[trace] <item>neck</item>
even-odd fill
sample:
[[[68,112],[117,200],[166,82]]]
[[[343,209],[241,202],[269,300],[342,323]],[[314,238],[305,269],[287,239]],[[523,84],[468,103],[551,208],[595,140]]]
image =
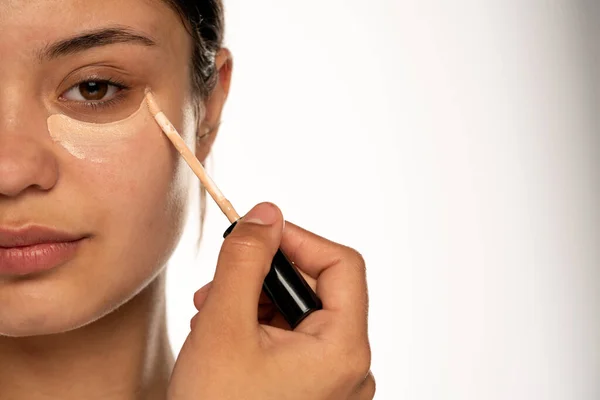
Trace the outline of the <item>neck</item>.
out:
[[[8,399],[82,399],[129,400],[133,399],[156,400],[165,398],[168,382],[174,361],[167,334],[165,300],[165,271],[145,289],[124,305],[98,321],[76,330],[54,335],[23,338],[12,338],[0,337],[0,397]]]

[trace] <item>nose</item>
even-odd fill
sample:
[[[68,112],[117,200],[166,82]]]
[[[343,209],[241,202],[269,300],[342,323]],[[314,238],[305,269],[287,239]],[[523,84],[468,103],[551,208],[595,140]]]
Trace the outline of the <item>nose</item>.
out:
[[[49,191],[56,185],[58,178],[58,163],[51,149],[51,142],[47,134],[42,134],[38,126],[35,133],[30,131],[32,120],[20,119],[21,130],[11,128],[11,124],[0,123],[0,197],[15,197],[29,190]]]

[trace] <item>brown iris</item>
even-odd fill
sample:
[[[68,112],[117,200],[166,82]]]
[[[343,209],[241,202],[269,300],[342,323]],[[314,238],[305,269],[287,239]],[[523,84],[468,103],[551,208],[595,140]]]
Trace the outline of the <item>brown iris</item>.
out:
[[[109,84],[107,82],[91,81],[87,81],[89,82],[84,82],[78,85],[78,88],[82,97],[86,100],[93,101],[101,100],[105,97],[108,92],[109,88]]]

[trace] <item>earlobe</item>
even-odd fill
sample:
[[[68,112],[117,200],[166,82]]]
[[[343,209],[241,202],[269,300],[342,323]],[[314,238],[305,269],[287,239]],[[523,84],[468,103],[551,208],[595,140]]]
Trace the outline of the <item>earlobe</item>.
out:
[[[219,126],[213,127],[206,126],[203,122],[200,126],[199,130],[198,134],[196,138],[196,156],[203,164],[208,156],[212,148],[213,143],[214,143]],[[203,129],[202,132],[200,129]]]
[[[196,140],[198,143],[210,135],[214,130],[214,128],[207,126],[203,126],[203,124],[201,124],[196,136]]]

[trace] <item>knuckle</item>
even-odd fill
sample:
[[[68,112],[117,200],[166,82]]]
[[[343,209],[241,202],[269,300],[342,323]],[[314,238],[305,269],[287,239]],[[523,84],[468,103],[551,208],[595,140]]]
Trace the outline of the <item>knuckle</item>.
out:
[[[197,305],[201,303],[204,297],[202,293],[198,292],[195,292],[193,297],[193,301],[195,305]]]
[[[210,282],[204,286],[200,289],[194,293],[193,300],[194,304],[198,310],[199,309],[200,309],[207,298],[210,291],[212,287],[212,282]]]
[[[197,292],[194,295],[193,302],[196,308],[201,308],[205,301],[207,296],[203,293]]]
[[[352,384],[361,383],[366,379],[369,374],[371,363],[371,351],[369,346],[362,346],[357,348],[348,349],[345,359],[347,360],[346,366],[347,366],[345,373],[345,380]]]
[[[364,379],[369,372],[371,367],[371,352],[369,346],[359,351],[356,362],[356,371],[355,371],[358,375],[360,379]]]
[[[358,269],[362,271],[365,271],[366,267],[366,262],[362,254],[356,250],[352,248],[348,247],[346,247],[346,252],[347,256],[346,257],[350,264],[354,266]]]
[[[364,386],[365,398],[369,399],[373,399],[376,393],[377,386],[376,381],[372,373],[369,373],[369,374],[364,384]]]
[[[347,246],[344,251],[344,254],[342,267],[347,271],[348,275],[357,285],[359,287],[366,292],[367,288],[367,278],[366,263],[363,255],[356,250]]]

